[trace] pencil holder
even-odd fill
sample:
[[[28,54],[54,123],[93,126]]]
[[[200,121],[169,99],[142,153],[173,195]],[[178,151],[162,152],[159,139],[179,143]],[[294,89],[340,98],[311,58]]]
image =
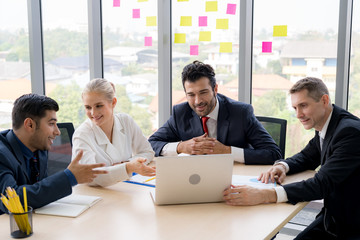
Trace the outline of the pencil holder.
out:
[[[15,213],[9,212],[10,222],[10,232],[12,237],[15,238],[25,238],[31,236],[33,232],[32,215],[33,211],[32,207],[29,206],[27,210],[29,211],[22,213]]]

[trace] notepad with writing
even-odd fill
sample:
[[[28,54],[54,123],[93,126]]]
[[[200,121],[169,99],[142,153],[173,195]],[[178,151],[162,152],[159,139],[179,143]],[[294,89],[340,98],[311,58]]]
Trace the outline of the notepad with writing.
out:
[[[92,206],[99,202],[102,198],[97,196],[79,195],[72,194],[72,195],[65,197],[54,202],[37,209],[35,211],[36,214],[40,214],[60,216],[69,217],[76,217]]]

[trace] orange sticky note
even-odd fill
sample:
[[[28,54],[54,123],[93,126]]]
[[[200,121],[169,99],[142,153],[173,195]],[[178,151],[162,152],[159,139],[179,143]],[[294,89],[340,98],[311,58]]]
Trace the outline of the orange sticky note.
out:
[[[227,29],[229,28],[228,23],[228,19],[216,19],[216,29]]]
[[[180,25],[181,26],[192,26],[192,17],[190,16],[181,16]]]
[[[232,53],[232,42],[220,42],[220,48],[219,52],[222,53]]]
[[[175,33],[175,38],[174,43],[185,43],[186,41],[186,34],[180,33]]]
[[[146,26],[156,26],[156,16],[149,16],[151,17],[146,17]]]
[[[276,37],[286,37],[287,35],[287,25],[279,25],[277,26],[273,26],[273,36]]]
[[[199,41],[211,41],[211,31],[200,31],[199,34]]]
[[[218,2],[216,1],[206,1],[206,7],[205,11],[208,12],[214,12],[218,11]]]

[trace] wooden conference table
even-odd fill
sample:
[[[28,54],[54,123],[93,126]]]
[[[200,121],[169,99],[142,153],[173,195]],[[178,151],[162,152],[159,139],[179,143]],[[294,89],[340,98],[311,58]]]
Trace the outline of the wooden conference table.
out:
[[[154,205],[149,193],[150,187],[121,182],[110,187],[105,188],[91,187],[84,185],[79,185],[74,188],[75,194],[100,196],[104,199],[86,211],[76,218],[61,217],[33,214],[33,221],[34,232],[30,239],[52,240],[77,239],[95,240],[104,239],[165,240],[204,239],[208,240],[215,239],[257,239],[269,239],[275,234],[308,203],[300,203],[293,205],[287,203],[250,206],[229,206],[224,203],[215,203],[159,206]],[[247,175],[257,175],[267,170],[270,166],[247,166],[236,163],[234,167],[234,174]],[[0,239],[11,239],[8,214],[2,214],[0,218]],[[314,170],[286,177],[286,183],[303,180],[314,176]]]

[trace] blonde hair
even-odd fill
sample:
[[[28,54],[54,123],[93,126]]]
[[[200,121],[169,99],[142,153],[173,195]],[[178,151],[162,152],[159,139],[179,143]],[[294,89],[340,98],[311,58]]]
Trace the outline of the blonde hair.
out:
[[[85,94],[95,92],[104,95],[107,100],[112,101],[115,96],[115,88],[114,84],[110,82],[105,79],[101,78],[95,78],[97,79],[92,79],[85,87],[82,93],[82,97]]]

